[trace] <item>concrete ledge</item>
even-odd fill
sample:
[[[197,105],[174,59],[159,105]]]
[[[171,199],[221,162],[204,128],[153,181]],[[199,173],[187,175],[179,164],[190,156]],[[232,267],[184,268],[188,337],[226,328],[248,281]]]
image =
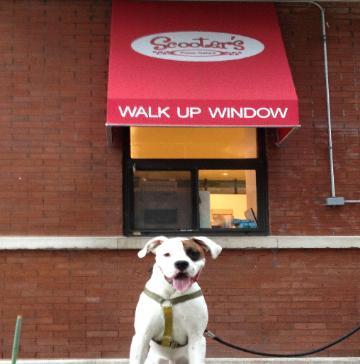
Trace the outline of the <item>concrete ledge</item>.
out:
[[[79,237],[55,237],[50,236],[46,237],[42,236],[38,237],[34,236],[0,236],[0,250],[9,250],[28,249],[32,250],[43,249],[110,249],[118,250],[129,249],[140,249],[150,237],[126,237],[122,236],[104,237],[91,237],[87,236]],[[226,249],[339,249],[360,248],[360,236],[261,236],[241,237],[217,236],[212,238]]]
[[[313,358],[291,359],[279,359],[275,358],[269,359],[236,358],[229,359],[223,358],[217,358],[207,359],[205,363],[214,364],[275,364],[279,363],[300,364],[360,364],[360,357],[354,358]],[[43,359],[41,360],[18,360],[16,364],[128,364],[128,359],[63,359],[51,360]],[[10,364],[10,360],[0,360],[0,364]]]

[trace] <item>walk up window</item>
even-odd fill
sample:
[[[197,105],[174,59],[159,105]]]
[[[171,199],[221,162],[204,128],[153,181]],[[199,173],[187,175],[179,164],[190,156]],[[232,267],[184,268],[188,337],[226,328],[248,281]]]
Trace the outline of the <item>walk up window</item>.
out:
[[[266,181],[264,149],[264,129],[272,128],[278,131],[278,145],[299,125],[298,101],[283,43],[274,5],[269,3],[219,2],[163,2],[113,1],[109,62],[106,126],[111,144],[111,129],[118,127],[127,128],[129,149],[125,165],[124,202],[125,232],[130,234],[195,232],[241,234],[267,233]]]
[[[263,233],[267,232],[266,215],[266,187],[265,164],[263,156],[263,132],[254,128],[236,128],[230,129],[206,128],[164,128],[130,127],[130,153],[127,165],[127,197],[125,210],[128,211],[126,225],[129,234],[139,234],[159,232],[169,233],[173,232],[236,233]]]

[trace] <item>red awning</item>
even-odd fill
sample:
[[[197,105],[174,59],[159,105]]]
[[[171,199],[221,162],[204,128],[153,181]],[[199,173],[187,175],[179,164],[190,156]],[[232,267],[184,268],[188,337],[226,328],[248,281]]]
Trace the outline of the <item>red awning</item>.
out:
[[[279,134],[282,138],[295,127],[299,127],[298,102],[273,4],[237,3],[137,2],[113,1],[108,89],[107,126],[154,126],[263,127],[284,128]]]

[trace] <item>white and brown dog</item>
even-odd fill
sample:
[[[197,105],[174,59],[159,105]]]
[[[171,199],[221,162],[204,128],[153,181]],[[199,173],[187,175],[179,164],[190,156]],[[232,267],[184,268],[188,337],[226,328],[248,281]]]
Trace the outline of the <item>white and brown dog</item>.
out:
[[[130,364],[163,364],[167,363],[176,364],[205,364],[206,344],[204,334],[208,320],[208,313],[206,303],[199,287],[197,280],[205,264],[205,252],[209,251],[213,259],[217,258],[222,249],[218,244],[205,237],[181,238],[168,238],[161,236],[150,240],[138,254],[141,259],[149,252],[153,252],[156,257],[151,277],[146,284],[145,288],[140,297],[136,308],[135,321],[135,334],[132,340],[130,352]]]

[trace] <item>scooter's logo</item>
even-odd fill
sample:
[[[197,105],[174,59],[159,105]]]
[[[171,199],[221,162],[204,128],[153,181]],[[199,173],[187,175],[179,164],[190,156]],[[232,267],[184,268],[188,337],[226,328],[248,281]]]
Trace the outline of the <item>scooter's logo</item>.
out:
[[[148,35],[138,38],[132,42],[131,46],[134,51],[146,56],[163,59],[176,61],[199,62],[211,62],[237,60],[254,56],[260,53],[264,50],[264,44],[255,39],[245,36],[228,33],[191,31],[184,31],[180,32],[175,32],[161,33]]]

